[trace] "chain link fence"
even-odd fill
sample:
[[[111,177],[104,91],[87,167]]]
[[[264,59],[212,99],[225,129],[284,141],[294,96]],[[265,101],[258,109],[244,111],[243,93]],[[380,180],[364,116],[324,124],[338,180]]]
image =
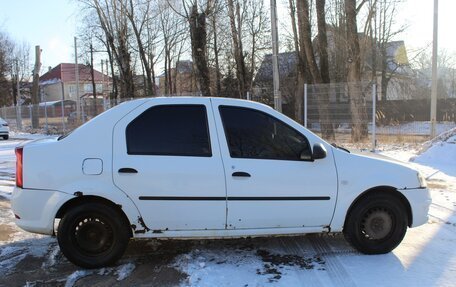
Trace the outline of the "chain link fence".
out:
[[[287,94],[282,91],[283,105],[283,112],[330,142],[345,144],[350,143],[361,143],[363,147],[375,149],[376,144],[407,143],[420,143],[430,139],[431,124],[429,120],[430,110],[430,100],[407,100],[381,101],[380,91],[371,83],[334,83],[318,85],[305,85],[299,89],[287,89],[291,91]],[[12,130],[22,132],[37,132],[51,134],[64,134],[123,101],[127,101],[132,99],[110,100],[103,98],[86,98],[81,100],[80,113],[82,118],[78,121],[76,111],[76,102],[70,100],[41,103],[35,107],[31,105],[16,107],[0,107],[0,117],[6,120]],[[437,135],[456,127],[456,98],[438,101]],[[264,88],[251,90],[244,98],[273,106],[273,100],[272,89]],[[32,129],[32,114],[36,108],[39,115],[39,129]],[[200,92],[184,96],[201,96]],[[224,94],[225,98],[232,95]],[[362,133],[357,136],[356,131]]]

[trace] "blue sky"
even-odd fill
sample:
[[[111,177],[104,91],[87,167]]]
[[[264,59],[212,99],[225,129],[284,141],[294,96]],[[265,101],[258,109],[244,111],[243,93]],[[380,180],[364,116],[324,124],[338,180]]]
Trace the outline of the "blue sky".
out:
[[[75,36],[77,13],[77,7],[74,0],[0,0],[0,27],[8,32],[12,38],[18,41],[27,41],[31,47],[31,51],[34,51],[35,45],[40,45],[42,52],[42,66],[46,71],[48,66],[54,66],[61,62],[73,61],[74,54],[73,49],[73,37]],[[30,58],[34,59],[34,56]]]
[[[0,28],[7,31],[15,40],[20,41],[24,40],[30,43],[32,52],[35,45],[40,45],[42,49],[42,69],[46,71],[48,66],[54,66],[62,62],[74,62],[73,38],[76,33],[76,27],[78,20],[78,8],[75,0],[0,0]],[[409,29],[399,37],[405,41],[408,50],[424,47],[432,43],[432,32],[433,0],[407,0],[401,7],[396,20],[398,24],[409,24]],[[439,48],[443,48],[449,53],[456,53],[456,0],[439,0]],[[287,18],[286,4],[289,1],[279,0],[278,4],[280,12]],[[270,0],[265,0],[268,8]]]

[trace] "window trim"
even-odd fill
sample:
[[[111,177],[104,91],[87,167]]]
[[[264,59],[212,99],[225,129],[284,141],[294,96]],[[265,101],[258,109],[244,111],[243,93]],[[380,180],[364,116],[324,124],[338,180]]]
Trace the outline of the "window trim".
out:
[[[213,156],[211,138],[209,125],[208,114],[208,110],[205,104],[161,104],[159,105],[155,105],[150,107],[143,111],[128,123],[128,124],[125,128],[125,138],[126,150],[128,155],[136,155],[157,156],[169,156],[200,157],[209,158]],[[202,107],[204,112],[204,116],[206,124],[206,129],[208,137],[208,146],[209,150],[207,154],[203,155],[188,154],[182,153],[177,153],[143,152],[133,152],[129,151],[128,137],[127,132],[131,124],[139,117],[150,110],[156,108],[160,107]]]
[[[312,154],[312,148],[308,139],[305,135],[283,121],[272,115],[263,111],[257,109],[246,107],[237,106],[229,105],[219,105],[218,108],[219,114],[223,127],[225,138],[227,145],[228,151],[231,158],[243,159],[268,160],[292,161],[307,162],[313,162],[314,160]],[[252,111],[260,113],[266,116],[274,119],[288,127],[297,133],[303,136],[309,148],[311,157],[308,159],[282,159],[276,158],[254,157],[249,157],[233,156],[229,144],[229,133],[228,135],[225,122],[223,118],[221,109],[224,108],[236,108],[236,109]]]

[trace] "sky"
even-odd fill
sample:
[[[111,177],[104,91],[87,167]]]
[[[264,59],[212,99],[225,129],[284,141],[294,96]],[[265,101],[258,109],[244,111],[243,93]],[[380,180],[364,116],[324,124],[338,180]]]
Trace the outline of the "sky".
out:
[[[74,62],[74,37],[76,33],[76,27],[80,17],[79,9],[75,0],[0,0],[0,29],[9,33],[12,38],[18,42],[25,41],[30,43],[32,52],[35,45],[40,45],[42,52],[42,70],[46,71],[49,66],[53,67],[63,62]],[[398,26],[405,24],[409,27],[397,40],[404,40],[408,50],[414,50],[432,45],[433,5],[434,0],[408,0],[400,6],[396,20]],[[456,0],[439,0],[439,37],[438,41],[439,49],[443,49],[450,53],[456,53],[455,21]],[[286,15],[286,1],[277,1],[279,14]]]

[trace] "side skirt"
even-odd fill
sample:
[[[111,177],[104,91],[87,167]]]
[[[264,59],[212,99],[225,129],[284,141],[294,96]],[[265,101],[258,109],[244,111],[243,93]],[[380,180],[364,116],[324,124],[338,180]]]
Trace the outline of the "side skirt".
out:
[[[180,231],[160,230],[151,230],[144,233],[134,234],[134,238],[149,238],[172,239],[197,239],[231,238],[254,237],[281,235],[300,235],[308,233],[325,233],[330,232],[329,226],[320,226],[321,227],[274,228],[250,229],[235,229],[213,230],[184,230]]]

